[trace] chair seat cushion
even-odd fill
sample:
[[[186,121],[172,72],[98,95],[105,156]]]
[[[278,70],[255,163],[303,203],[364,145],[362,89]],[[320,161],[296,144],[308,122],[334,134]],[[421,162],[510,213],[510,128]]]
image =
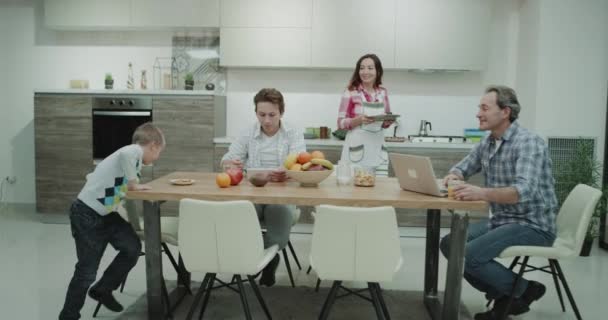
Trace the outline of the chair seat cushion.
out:
[[[174,246],[178,246],[178,231],[179,221],[178,217],[161,217],[161,242],[170,244]],[[135,232],[142,241],[145,237],[144,235],[143,220],[140,220],[140,224],[141,230]]]
[[[507,258],[519,256],[526,256],[543,257],[549,259],[561,259],[571,257],[576,255],[576,252],[571,248],[559,244],[555,244],[551,247],[537,246],[512,246],[502,251],[498,258]]]

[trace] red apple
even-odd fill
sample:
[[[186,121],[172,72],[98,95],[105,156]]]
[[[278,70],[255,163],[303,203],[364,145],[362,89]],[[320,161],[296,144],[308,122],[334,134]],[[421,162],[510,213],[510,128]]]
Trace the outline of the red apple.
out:
[[[307,171],[322,171],[326,169],[322,166],[318,164],[315,164],[311,166],[310,167]]]
[[[238,185],[242,180],[243,178],[243,174],[242,169],[234,167],[226,170],[226,173],[229,175],[231,182],[230,184],[234,186],[234,185]]]

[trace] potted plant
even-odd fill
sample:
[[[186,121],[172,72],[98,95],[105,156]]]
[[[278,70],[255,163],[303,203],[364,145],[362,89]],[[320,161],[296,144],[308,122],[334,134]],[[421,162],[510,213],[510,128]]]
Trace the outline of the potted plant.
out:
[[[193,74],[191,73],[187,73],[185,76],[185,85],[184,89],[187,90],[193,90],[194,84]]]
[[[556,169],[554,174],[556,181],[556,195],[560,206],[574,187],[578,184],[585,184],[595,188],[600,188],[600,177],[601,163],[594,158],[593,151],[593,140],[580,140],[576,142],[575,151],[569,159],[560,167]],[[599,236],[599,219],[606,210],[608,192],[608,188],[603,190],[602,197],[596,207],[591,219],[580,255],[585,256],[589,255],[594,239]]]
[[[105,78],[105,82],[104,80],[105,85],[105,89],[113,89],[113,85],[114,81],[111,73],[106,73]]]

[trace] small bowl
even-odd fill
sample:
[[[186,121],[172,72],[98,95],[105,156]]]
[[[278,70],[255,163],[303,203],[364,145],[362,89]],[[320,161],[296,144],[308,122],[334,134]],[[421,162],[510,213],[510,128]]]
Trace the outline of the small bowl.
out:
[[[249,174],[248,175],[248,181],[253,185],[257,187],[262,187],[266,185],[269,181],[269,176],[267,173],[259,172],[261,173]]]
[[[333,170],[311,171],[299,171],[287,170],[286,172],[289,178],[293,179],[299,182],[301,187],[315,187],[329,176],[332,174]]]

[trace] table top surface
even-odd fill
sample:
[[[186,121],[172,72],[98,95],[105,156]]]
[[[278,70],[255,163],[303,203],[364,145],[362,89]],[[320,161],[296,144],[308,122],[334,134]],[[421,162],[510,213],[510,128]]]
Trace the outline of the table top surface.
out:
[[[218,187],[214,179],[217,173],[201,172],[174,172],[147,183],[152,190],[130,191],[126,194],[128,199],[155,201],[177,201],[187,198],[216,201],[239,200],[248,200],[254,203],[267,204],[284,204],[313,206],[323,204],[346,206],[372,207],[377,206],[392,206],[396,208],[445,209],[468,210],[483,210],[487,208],[487,203],[483,201],[461,201],[427,195],[401,189],[396,178],[377,177],[374,187],[341,186],[337,185],[335,177],[331,175],[316,187],[301,187],[297,181],[289,181],[277,183],[271,181],[263,187],[255,187],[245,179],[238,185],[225,188]],[[186,186],[177,186],[170,183],[171,179],[195,179],[194,184]]]

